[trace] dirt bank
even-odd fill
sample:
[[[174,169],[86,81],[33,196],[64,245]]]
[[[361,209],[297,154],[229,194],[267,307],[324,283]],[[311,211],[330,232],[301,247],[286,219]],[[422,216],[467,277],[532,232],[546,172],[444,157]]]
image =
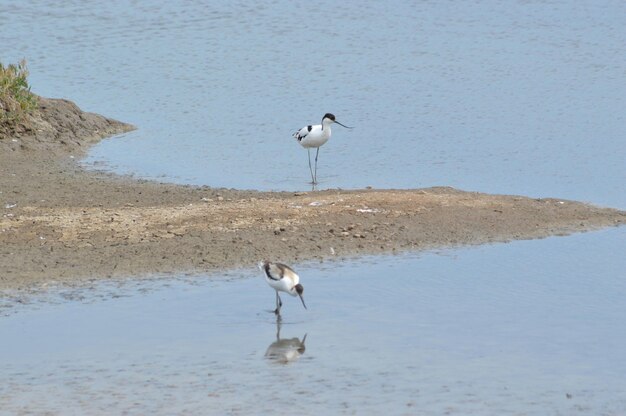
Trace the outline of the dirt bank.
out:
[[[435,188],[400,191],[391,190],[329,191],[302,193],[276,193],[241,191],[164,184],[84,171],[75,163],[91,145],[104,137],[132,130],[132,126],[82,111],[71,102],[41,98],[39,113],[10,137],[0,137],[0,289],[23,288],[54,281],[71,283],[87,278],[107,278],[159,272],[205,271],[234,266],[253,265],[262,258],[290,261],[368,253],[376,253],[542,237],[618,225],[626,223],[626,212],[555,199],[543,199],[464,192],[450,188]]]

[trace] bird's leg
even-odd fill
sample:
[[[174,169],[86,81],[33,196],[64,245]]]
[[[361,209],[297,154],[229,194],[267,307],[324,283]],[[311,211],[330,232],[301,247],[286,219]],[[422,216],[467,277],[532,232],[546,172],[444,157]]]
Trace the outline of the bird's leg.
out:
[[[280,315],[277,316],[276,325],[277,330],[276,335],[277,341],[280,341],[280,337],[281,323]]]
[[[276,292],[276,308],[274,312],[276,314],[278,314],[279,308],[279,302],[278,304],[279,300],[278,293],[276,290],[275,294]]]
[[[282,302],[279,296],[278,291],[276,291],[276,308],[274,312],[276,315],[280,315],[280,310],[282,306]]]
[[[317,183],[317,165],[318,157],[320,148],[318,146],[315,159],[315,178],[314,182]]]
[[[307,148],[308,154],[309,167],[310,169],[312,179],[312,183],[315,184],[315,179],[314,177],[312,168],[311,163],[310,153],[310,149]]]

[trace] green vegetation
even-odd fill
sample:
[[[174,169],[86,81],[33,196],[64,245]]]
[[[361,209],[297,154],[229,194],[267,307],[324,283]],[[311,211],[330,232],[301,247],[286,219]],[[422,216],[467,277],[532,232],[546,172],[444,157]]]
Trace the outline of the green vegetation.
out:
[[[26,66],[26,61],[22,60],[17,65],[11,64],[5,67],[0,61],[0,126],[9,126],[24,121],[25,116],[37,108],[37,97],[31,91],[27,81],[28,73]]]

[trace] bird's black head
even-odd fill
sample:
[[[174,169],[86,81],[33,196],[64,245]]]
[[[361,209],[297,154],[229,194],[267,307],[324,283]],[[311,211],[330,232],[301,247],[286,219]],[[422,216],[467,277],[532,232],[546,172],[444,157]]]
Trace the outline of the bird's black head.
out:
[[[297,294],[301,300],[302,303],[304,308],[307,309],[307,308],[302,295],[303,293],[303,286],[300,284],[296,284],[294,287],[295,291],[296,289]]]
[[[327,118],[333,121],[335,121],[335,117],[334,115],[330,113],[326,113],[323,118],[323,120]]]
[[[297,294],[301,296],[303,294],[303,290],[304,290],[302,285],[301,284],[297,284],[296,286],[295,284],[295,289],[297,293]]]
[[[352,127],[347,126],[337,121],[334,115],[330,113],[326,113],[322,120],[322,125],[324,124],[324,120],[326,120],[327,119],[331,121],[331,123],[336,123],[340,125],[345,128],[351,129]]]

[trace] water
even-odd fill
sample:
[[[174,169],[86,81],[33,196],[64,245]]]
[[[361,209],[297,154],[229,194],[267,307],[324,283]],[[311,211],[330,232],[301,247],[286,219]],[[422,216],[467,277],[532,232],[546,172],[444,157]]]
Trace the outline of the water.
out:
[[[248,189],[300,190],[310,187],[306,153],[290,135],[305,124],[319,123],[323,113],[330,112],[355,130],[334,129],[332,139],[321,149],[319,177],[321,188],[356,187],[410,188],[443,185],[485,192],[559,197],[593,202],[602,205],[626,207],[626,145],[624,140],[626,97],[622,52],[626,39],[626,3],[620,1],[572,2],[547,1],[455,2],[314,2],[307,5],[278,0],[249,4],[227,1],[204,4],[189,2],[86,1],[57,3],[44,1],[0,2],[0,50],[3,61],[29,58],[33,88],[42,95],[68,97],[86,109],[136,124],[140,130],[100,143],[86,159],[87,166],[168,181]]]
[[[0,2],[0,57],[5,64],[27,57],[35,93],[72,99],[82,108],[135,124],[137,131],[100,142],[83,162],[87,167],[175,182],[250,189],[297,190],[309,188],[306,155],[290,133],[330,112],[355,130],[333,129],[333,137],[321,150],[318,176],[322,188],[408,188],[446,185],[474,191],[567,198],[626,209],[625,83],[622,53],[626,38],[624,2],[378,2],[294,4],[286,1],[238,3],[50,1]],[[70,414],[274,413],[417,414],[626,414],[624,331],[624,229],[613,229],[589,234],[405,256],[367,258],[340,263],[294,265],[303,274],[308,312],[294,299],[287,299],[281,338],[292,339],[289,365],[265,356],[276,339],[276,325],[270,312],[275,298],[255,271],[236,271],[227,276],[169,276],[153,281],[129,281],[121,287],[101,283],[84,289],[57,288],[36,296],[0,297],[0,414],[48,412]],[[296,349],[306,333],[304,354]]]
[[[348,414],[537,414],[624,414],[626,410],[626,359],[623,317],[626,313],[626,258],[617,255],[607,263],[605,252],[624,240],[625,228],[587,234],[401,256],[371,257],[348,263],[305,264],[300,266],[308,309],[304,310],[297,298],[284,297],[281,339],[306,338],[304,352],[292,347],[289,364],[266,357],[267,350],[276,340],[276,326],[273,314],[274,295],[257,270],[235,271],[226,276],[135,282],[118,288],[107,285],[83,291],[64,289],[47,293],[40,301],[6,310],[0,326],[1,347],[0,408],[11,414],[27,409],[33,412],[61,411],[66,414],[186,414],[264,414],[277,411],[304,415],[325,412]],[[79,300],[55,302],[54,296]]]

